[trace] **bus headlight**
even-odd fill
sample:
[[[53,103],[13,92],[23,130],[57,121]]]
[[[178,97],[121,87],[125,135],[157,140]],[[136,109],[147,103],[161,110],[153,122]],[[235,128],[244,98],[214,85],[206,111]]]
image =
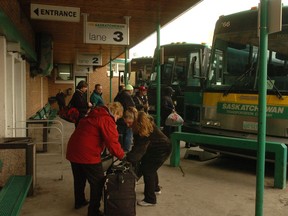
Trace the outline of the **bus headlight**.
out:
[[[219,121],[207,121],[203,124],[206,126],[209,126],[212,127],[210,126],[215,127],[220,127],[221,126]]]

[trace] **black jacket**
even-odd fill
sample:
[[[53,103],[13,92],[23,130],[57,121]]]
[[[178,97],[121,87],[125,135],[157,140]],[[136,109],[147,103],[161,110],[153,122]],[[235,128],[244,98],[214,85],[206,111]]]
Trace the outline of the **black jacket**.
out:
[[[123,107],[124,111],[127,110],[128,107],[135,107],[135,104],[132,97],[128,92],[124,90],[125,91],[120,92],[115,98],[114,100],[116,103],[116,101],[121,103]]]
[[[172,148],[171,142],[167,136],[163,134],[161,130],[155,125],[154,124],[154,129],[150,136],[148,137],[142,137],[136,134],[134,134],[134,144],[131,151],[127,153],[127,161],[128,161],[134,164],[140,161],[142,165],[153,164],[162,164],[169,156],[171,152]]]
[[[84,118],[87,113],[89,107],[88,106],[86,94],[81,91],[78,89],[76,89],[75,93],[74,93],[70,102],[71,106],[76,107],[79,112],[79,119]]]
[[[161,125],[164,126],[165,124],[165,122],[167,118],[172,112],[174,109],[175,111],[175,107],[171,96],[167,96],[167,95],[162,98],[161,109]]]

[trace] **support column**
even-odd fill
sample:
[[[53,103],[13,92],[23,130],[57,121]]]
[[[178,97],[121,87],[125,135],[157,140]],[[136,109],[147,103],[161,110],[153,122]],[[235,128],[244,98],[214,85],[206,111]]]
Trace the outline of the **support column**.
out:
[[[5,135],[6,122],[5,121],[5,97],[6,81],[5,83],[6,77],[6,38],[2,36],[0,36],[0,98],[2,98],[2,100],[0,100],[0,111],[1,109],[0,116],[0,137],[4,137]]]
[[[156,115],[156,123],[158,127],[160,127],[161,111],[160,112],[161,104],[161,70],[160,63],[161,65],[160,58],[160,31],[161,27],[159,23],[157,26],[157,44],[156,48],[157,58],[157,90],[156,101],[157,103],[156,108],[157,106]]]
[[[260,65],[259,72],[259,95],[258,104],[259,108],[258,123],[258,145],[257,158],[257,162],[256,193],[256,197],[255,216],[262,216],[263,214],[264,179],[265,175],[265,163],[266,141],[266,110],[267,98],[266,100],[267,92],[266,94],[267,88],[267,59],[268,37],[268,26],[267,28],[268,20],[268,0],[261,0],[261,2],[259,10],[261,11],[260,16],[260,47],[259,45],[260,52],[259,61]]]

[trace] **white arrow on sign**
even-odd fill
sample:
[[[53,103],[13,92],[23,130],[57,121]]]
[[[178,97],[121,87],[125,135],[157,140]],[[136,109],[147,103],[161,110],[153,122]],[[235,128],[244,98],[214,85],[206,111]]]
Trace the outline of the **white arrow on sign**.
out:
[[[81,21],[80,20],[80,8],[72,7],[65,7],[48,5],[36,4],[31,4],[30,10],[32,19],[51,20],[58,21],[77,22]]]

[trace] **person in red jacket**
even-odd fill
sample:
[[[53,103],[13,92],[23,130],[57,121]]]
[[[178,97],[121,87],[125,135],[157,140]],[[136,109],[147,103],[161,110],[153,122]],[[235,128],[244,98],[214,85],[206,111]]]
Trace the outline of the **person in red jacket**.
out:
[[[88,216],[95,216],[104,215],[99,211],[103,187],[104,185],[104,172],[101,161],[101,154],[106,147],[111,154],[121,160],[124,158],[125,154],[118,140],[118,133],[115,121],[116,122],[118,118],[122,117],[123,113],[123,106],[118,102],[114,102],[101,107],[97,107],[89,112],[88,116],[80,120],[77,127],[71,136],[68,143],[66,157],[71,163],[74,181],[75,209],[78,209],[89,204],[88,211]],[[86,201],[84,190],[85,190],[86,178],[90,185],[90,202]]]

